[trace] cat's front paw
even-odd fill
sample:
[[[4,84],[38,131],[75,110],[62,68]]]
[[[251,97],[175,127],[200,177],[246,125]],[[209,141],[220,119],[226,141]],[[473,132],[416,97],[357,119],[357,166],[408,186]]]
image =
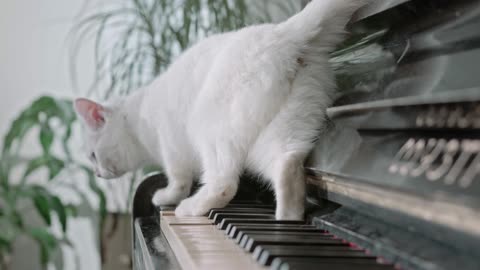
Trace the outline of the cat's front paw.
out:
[[[205,205],[205,204],[200,201],[196,200],[195,196],[184,200],[180,202],[175,211],[175,215],[180,217],[191,216],[201,216],[206,214],[206,213],[212,208]]]
[[[162,189],[157,190],[152,198],[152,203],[156,206],[161,206],[170,205],[171,203],[171,201],[168,195],[166,188]]]
[[[193,201],[192,198],[187,198],[179,203],[175,210],[175,214],[177,217],[181,217],[192,216]]]
[[[157,206],[176,205],[183,199],[188,195],[182,190],[178,190],[171,188],[166,188],[160,189],[156,191],[152,199],[152,203]]]

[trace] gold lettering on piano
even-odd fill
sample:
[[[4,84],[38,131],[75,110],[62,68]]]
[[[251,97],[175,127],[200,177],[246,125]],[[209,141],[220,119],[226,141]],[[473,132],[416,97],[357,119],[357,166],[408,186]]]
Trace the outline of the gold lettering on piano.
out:
[[[468,188],[480,174],[480,140],[474,140],[466,139],[462,140],[456,139],[431,138],[427,139],[423,138],[409,138],[401,147],[397,153],[388,169],[390,173],[414,178],[423,177],[428,180],[433,182],[443,180],[444,185],[456,185],[462,188]]]
[[[460,186],[464,188],[465,188],[469,187],[477,175],[478,176],[480,173],[480,154],[478,154],[480,146],[480,141],[476,141],[476,143],[474,146],[477,154],[475,158],[472,162],[463,176],[460,180]]]
[[[400,167],[400,161],[403,160],[408,159],[408,157],[412,151],[414,151],[415,140],[413,139],[409,139],[401,148],[394,158],[394,162],[390,165],[389,169],[390,173],[394,174],[398,172]]]
[[[427,145],[427,150],[423,155],[421,159],[421,161],[418,167],[413,169],[410,173],[410,176],[414,177],[418,177],[426,172],[434,162],[439,156],[440,155],[442,150],[446,143],[447,142],[443,139],[438,140],[436,139],[429,139]]]
[[[448,105],[430,105],[418,114],[415,121],[416,127],[423,128],[458,128],[462,129],[473,128],[480,128],[480,107],[479,103],[474,106]]]
[[[461,151],[456,161],[452,167],[449,172],[445,177],[445,184],[450,185],[455,184],[457,179],[459,178],[461,174],[466,169],[464,169],[467,165],[468,162],[475,153],[474,148],[475,141],[471,140],[463,140],[461,143]]]
[[[419,139],[415,144],[414,152],[412,156],[412,158],[408,159],[410,160],[400,167],[399,173],[404,176],[407,176],[411,169],[419,162],[421,158],[426,145],[426,143],[424,139]]]
[[[480,128],[480,105],[477,105],[475,109],[474,115],[472,116],[473,120],[473,124],[474,128]]]
[[[455,139],[453,139],[448,142],[444,148],[443,151],[442,163],[436,168],[431,168],[427,170],[426,175],[427,179],[431,181],[436,181],[443,177],[450,169],[453,163],[455,154],[458,152],[460,143]]]

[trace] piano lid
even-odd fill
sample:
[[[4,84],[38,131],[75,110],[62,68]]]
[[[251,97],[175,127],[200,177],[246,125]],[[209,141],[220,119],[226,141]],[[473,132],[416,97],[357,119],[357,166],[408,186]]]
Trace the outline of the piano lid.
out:
[[[332,63],[336,70],[341,96],[335,105],[342,105],[412,96],[427,96],[447,92],[459,92],[465,89],[478,88],[480,79],[477,75],[480,55],[480,2],[473,0],[448,1],[444,0],[417,0],[413,1],[382,1],[358,13],[358,17],[367,17],[351,25],[350,30],[352,36],[341,49],[332,54]],[[368,13],[382,10],[392,5],[397,6],[376,14]]]
[[[332,54],[332,63],[336,69],[340,95],[334,106],[327,111],[330,120],[306,165],[308,171],[312,176],[309,181],[324,191],[324,197],[344,204],[348,198],[381,207],[473,236],[480,237],[480,136],[480,77],[477,72],[480,61],[480,0],[449,1],[445,0],[413,0],[395,4],[387,9],[379,8],[381,12],[372,14],[364,10],[357,15],[362,19],[350,25],[352,36],[343,48]]]

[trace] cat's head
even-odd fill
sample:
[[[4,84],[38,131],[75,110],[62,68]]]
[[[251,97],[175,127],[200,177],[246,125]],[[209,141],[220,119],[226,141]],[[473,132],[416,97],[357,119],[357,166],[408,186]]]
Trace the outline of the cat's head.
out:
[[[80,98],[75,100],[74,104],[75,110],[84,127],[84,142],[87,154],[94,167],[95,174],[99,177],[110,179],[119,177],[129,171],[136,169],[135,159],[133,159],[135,147],[133,140],[127,131],[125,116],[118,109],[113,106],[105,106],[84,98]]]

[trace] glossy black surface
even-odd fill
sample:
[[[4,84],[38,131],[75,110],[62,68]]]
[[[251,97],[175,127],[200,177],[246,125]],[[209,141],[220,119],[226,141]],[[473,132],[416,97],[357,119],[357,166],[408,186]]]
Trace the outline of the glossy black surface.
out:
[[[323,227],[342,237],[368,248],[407,269],[453,269],[460,266],[464,269],[480,269],[479,257],[480,237],[475,229],[476,210],[480,210],[480,78],[477,74],[480,57],[480,1],[469,0],[453,1],[407,1],[384,12],[369,17],[352,25],[351,30],[358,35],[351,40],[370,34],[364,44],[334,60],[338,68],[338,77],[342,95],[333,107],[327,110],[330,120],[306,166],[309,174],[318,178],[340,179],[351,186],[364,184],[365,191],[376,189],[374,204],[365,203],[360,197],[314,185],[309,186],[310,201],[317,201],[323,197],[340,205],[324,218],[318,213],[315,218]],[[382,204],[382,189],[387,194],[397,194],[428,202],[433,206],[447,204],[454,207],[444,211],[431,212],[427,207],[421,216],[413,216],[410,212],[425,205],[412,205],[394,210],[384,208]],[[458,228],[441,223],[440,215],[460,221],[465,217],[456,216],[455,207],[471,209],[469,220],[471,227]]]
[[[414,0],[403,3],[385,11],[368,17],[351,25],[352,37],[345,48],[335,53],[332,61],[337,67],[338,82],[342,95],[328,112],[331,121],[318,141],[317,146],[307,165],[313,172],[339,175],[352,179],[412,192],[434,199],[447,197],[459,204],[467,204],[476,208],[480,207],[480,113],[480,78],[478,74],[480,55],[480,0],[449,1],[445,0]],[[424,149],[423,153],[415,152],[415,147]],[[443,149],[434,152],[435,147]],[[358,39],[363,40],[359,46]]]
[[[274,258],[279,257],[311,257],[334,258],[351,258],[358,257],[372,259],[376,260],[375,257],[367,254],[363,251],[359,250],[355,250],[348,246],[308,246],[308,248],[301,248],[301,249],[296,246],[284,246],[280,245],[274,246],[270,245],[265,247],[259,246],[254,250],[254,257],[260,264],[265,265],[271,265]]]
[[[447,92],[460,92],[465,89],[478,89],[480,79],[477,74],[480,57],[480,22],[479,18],[480,2],[475,0],[412,0],[380,13],[369,17],[353,24],[350,30],[354,35],[346,43],[345,50],[334,53],[332,61],[337,69],[338,83],[343,94],[341,99],[335,105],[341,105],[411,96],[421,96]]]
[[[303,232],[313,232],[320,233],[325,232],[314,227],[306,228],[303,226],[293,226],[289,228],[284,228],[286,227],[281,228],[270,226],[272,227],[259,227],[256,225],[252,226],[241,227],[237,226],[233,228],[231,233],[228,233],[229,237],[237,239],[242,237],[244,233],[245,234],[265,233],[263,232],[272,233],[278,233],[285,234]],[[241,230],[241,232],[238,231]]]
[[[307,229],[316,230],[316,227],[311,225],[286,224],[254,224],[254,225],[246,223],[240,223],[236,224],[231,224],[227,226],[226,233],[230,238],[236,238],[240,230],[266,230],[264,229],[273,230],[279,230],[277,231],[286,230],[292,230]]]
[[[333,234],[362,247],[374,254],[379,254],[387,261],[399,265],[403,269],[462,269],[469,270],[480,269],[480,262],[478,259],[478,249],[472,248],[468,251],[455,248],[455,244],[462,245],[467,244],[465,240],[461,238],[453,239],[446,243],[440,242],[432,239],[423,233],[415,230],[413,226],[406,230],[402,225],[401,221],[402,217],[397,215],[397,220],[387,218],[381,214],[376,218],[352,209],[341,207],[331,213],[324,215],[315,217],[313,223],[323,229],[329,230]],[[443,235],[448,236],[452,232],[444,231]]]
[[[208,217],[210,219],[214,219],[216,215],[216,214],[227,213],[247,213],[254,214],[252,213],[259,214],[274,214],[274,210],[273,209],[263,208],[238,208],[228,207],[230,208],[213,209],[209,212]]]
[[[222,222],[217,225],[217,228],[228,231],[228,226],[233,226],[240,223],[246,224],[244,223],[255,224],[303,224],[306,222],[300,221],[278,221],[273,218],[274,219],[251,219],[231,218],[226,218],[222,220]]]
[[[325,262],[325,260],[321,258],[313,258],[291,257],[278,257],[273,260],[271,270],[311,270],[324,269],[347,270],[355,269],[362,270],[375,270],[392,269],[392,267],[387,265],[381,265],[374,262],[369,262],[362,259],[334,259],[328,260],[331,262]]]
[[[464,113],[480,111],[480,103],[473,102],[465,103],[450,102],[445,104],[413,105],[401,105],[397,107],[378,108],[339,113],[332,118],[332,122],[320,139],[307,165],[313,173],[317,172],[342,176],[357,181],[364,181],[372,184],[381,185],[428,197],[432,200],[447,197],[459,204],[480,208],[480,129],[476,127],[461,128],[455,127],[440,127],[448,122],[448,114],[458,108],[463,108]],[[447,116],[438,118],[439,114],[431,116],[423,116],[430,110],[446,111]],[[422,123],[425,117],[431,126]],[[480,114],[475,114],[475,120],[480,119]]]
[[[181,269],[165,237],[161,233],[157,217],[144,217],[136,219],[134,227],[135,229],[135,247],[133,252],[134,260],[134,269],[144,269],[148,270],[161,269],[169,269],[174,270]]]
[[[225,219],[271,219],[275,219],[275,216],[272,214],[251,213],[248,214],[240,213],[216,213],[213,219],[214,224],[216,225],[220,223]]]

